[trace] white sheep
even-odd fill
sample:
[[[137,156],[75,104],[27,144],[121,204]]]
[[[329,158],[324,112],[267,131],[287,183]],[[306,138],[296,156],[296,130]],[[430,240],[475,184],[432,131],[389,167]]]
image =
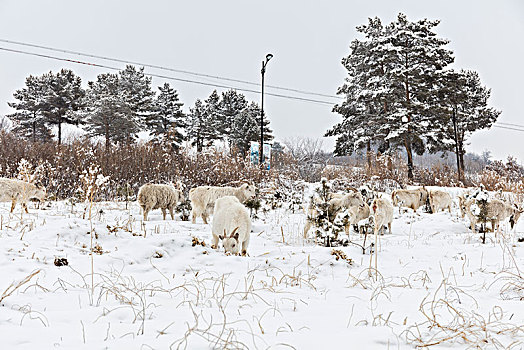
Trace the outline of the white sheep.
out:
[[[351,225],[352,225],[356,226],[358,231],[360,232],[359,225],[360,222],[367,219],[370,215],[370,206],[366,203],[365,202],[357,206],[350,207],[348,211],[349,211],[349,222],[347,226],[346,224],[346,232],[349,237],[349,229]]]
[[[27,202],[30,198],[35,198],[41,201],[43,201],[46,195],[46,191],[44,187],[38,187],[31,183],[15,179],[0,178],[0,202],[11,201],[12,203],[11,208],[11,212],[13,212],[17,203],[20,202],[27,213],[28,213]]]
[[[496,232],[501,221],[504,221],[507,217],[509,220],[511,229],[512,229],[520,217],[520,216],[524,210],[515,205],[513,205],[497,199],[492,199],[486,203],[486,220],[491,222],[492,231]],[[472,231],[476,233],[476,224],[479,220],[480,208],[473,197],[464,202],[464,210],[469,219]]]
[[[237,255],[240,251],[242,255],[247,255],[247,249],[250,239],[250,234],[252,225],[248,210],[242,205],[236,196],[224,196],[216,200],[214,208],[214,213],[212,223],[212,248],[217,249],[219,238],[226,252]]]
[[[341,195],[342,194],[334,193],[330,194],[330,199],[328,203],[328,207],[327,211],[329,220],[332,221],[336,218],[337,214],[344,210],[349,209],[356,207],[353,211],[357,211],[359,206],[365,204],[360,193],[358,191],[352,192]],[[305,225],[303,234],[305,239],[306,238],[315,218],[316,218],[318,214],[315,208],[315,204],[317,205],[322,202],[319,198],[313,197],[310,205],[308,209],[308,218]],[[345,227],[345,232],[349,235],[350,220]]]
[[[444,191],[438,190],[429,190],[429,201],[431,209],[433,213],[437,213],[439,211],[447,208],[450,214],[451,210],[452,199],[450,194]]]
[[[205,224],[207,224],[207,210],[213,211],[213,207],[217,199],[226,196],[236,196],[242,204],[244,201],[254,198],[256,194],[256,189],[254,185],[244,184],[239,187],[227,187],[205,186],[201,186],[194,188],[189,191],[189,198],[191,202],[192,210],[192,224],[196,223],[196,217],[201,216]]]
[[[404,189],[394,190],[391,195],[392,202],[394,206],[399,206],[399,214],[401,207],[405,207],[413,209],[415,211],[421,206],[425,205],[428,198],[428,192],[424,187],[419,188],[410,190]]]
[[[393,219],[393,213],[394,209],[393,206],[388,199],[380,198],[375,198],[372,203],[371,208],[374,215],[374,227],[375,245],[374,249],[375,259],[375,270],[378,271],[378,260],[377,256],[378,248],[378,234],[381,229],[383,232],[383,228],[386,224],[388,227],[390,235],[391,233],[391,226]],[[371,259],[370,261],[370,269],[371,267]]]
[[[138,193],[137,199],[143,211],[144,221],[147,221],[148,212],[154,209],[161,209],[164,221],[166,218],[166,210],[167,208],[173,221],[174,219],[174,210],[178,203],[184,200],[183,192],[175,188],[171,185],[161,184],[146,184],[141,186]]]

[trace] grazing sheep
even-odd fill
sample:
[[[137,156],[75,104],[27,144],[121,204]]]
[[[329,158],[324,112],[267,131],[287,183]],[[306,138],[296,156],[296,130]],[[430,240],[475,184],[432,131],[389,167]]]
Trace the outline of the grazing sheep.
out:
[[[214,208],[214,213],[212,223],[212,248],[217,249],[219,239],[221,240],[226,253],[229,252],[235,256],[241,251],[241,255],[246,255],[248,246],[250,239],[250,234],[252,226],[248,210],[242,205],[236,196],[224,196],[216,200]]]
[[[184,200],[183,192],[175,188],[171,185],[161,184],[144,184],[139,190],[137,199],[143,211],[144,221],[147,221],[148,212],[154,209],[161,209],[164,221],[166,218],[166,210],[167,208],[173,221],[174,219],[174,209],[178,203]]]
[[[516,206],[497,199],[491,199],[487,204],[487,210],[486,217],[487,221],[491,222],[492,231],[496,231],[502,221],[509,217],[510,226],[512,230],[524,210],[523,210]],[[479,220],[480,209],[476,203],[476,199],[472,198],[464,201],[465,212],[469,219],[472,231],[476,233],[476,224]]]
[[[349,222],[347,226],[346,224],[346,232],[349,236],[349,229],[352,224],[353,226],[357,228],[355,229],[360,232],[359,227],[359,222],[360,222],[366,219],[370,216],[370,208],[368,204],[364,202],[364,203],[361,204],[357,206],[350,207],[348,211],[349,211]]]
[[[465,195],[461,194],[462,195],[458,195],[458,204],[460,212],[461,217],[464,218],[467,212],[466,207],[466,202],[469,198]]]
[[[413,209],[415,211],[421,206],[425,205],[428,198],[428,192],[425,187],[410,190],[404,189],[394,190],[391,196],[392,202],[394,206],[399,206],[399,214],[401,207],[405,207]]]
[[[329,201],[328,209],[330,216],[334,218],[338,212],[345,209],[349,209],[352,207],[358,206],[364,203],[362,196],[359,192],[350,192],[339,198],[334,198]]]
[[[331,193],[329,197],[331,198],[328,203],[328,212],[329,220],[333,221],[338,213],[346,209],[350,209],[356,207],[353,212],[356,212],[359,206],[365,204],[360,193],[355,189],[350,188],[351,192],[343,194],[337,193]],[[313,197],[307,212],[309,218],[316,218],[318,214],[315,208],[315,204],[318,204],[322,201],[317,197]],[[312,220],[308,219],[306,222],[304,229],[304,238],[306,238],[309,231],[313,224]],[[345,227],[345,231],[349,236],[349,229],[350,225],[349,221]],[[353,223],[356,224],[358,220]]]
[[[30,198],[36,198],[42,201],[44,200],[46,193],[45,187],[38,187],[34,184],[19,180],[16,179],[0,178],[0,202],[11,201],[12,203],[11,208],[11,212],[13,212],[15,208],[17,202],[21,202],[24,209],[26,213],[28,213],[27,202]]]
[[[447,208],[449,212],[450,213],[451,213],[451,209],[452,199],[449,193],[439,190],[432,190],[430,191],[429,192],[429,201],[431,209],[433,213],[437,213],[439,211]]]
[[[205,186],[201,186],[191,189],[189,193],[189,198],[191,202],[192,210],[192,224],[196,223],[196,217],[201,216],[205,224],[207,224],[207,212],[208,208],[212,211],[215,203],[217,199],[225,196],[236,196],[242,204],[244,201],[254,198],[256,194],[256,189],[254,185],[244,184],[239,187],[227,187]]]
[[[380,230],[384,231],[383,227],[387,224],[389,231],[391,235],[391,226],[393,219],[393,213],[394,209],[392,205],[388,199],[380,198],[375,198],[372,203],[371,208],[374,215],[374,227],[375,245],[374,249],[375,259],[375,270],[378,271],[378,260],[377,256],[378,248],[378,234]],[[371,259],[370,261],[370,270],[371,268]]]

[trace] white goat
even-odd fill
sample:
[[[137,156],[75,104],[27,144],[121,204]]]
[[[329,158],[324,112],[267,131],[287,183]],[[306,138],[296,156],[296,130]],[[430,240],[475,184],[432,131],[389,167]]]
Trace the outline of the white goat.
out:
[[[346,232],[349,236],[349,229],[351,225],[356,226],[358,231],[360,232],[359,225],[359,223],[363,220],[367,219],[370,215],[370,206],[366,203],[365,202],[361,204],[360,205],[351,207],[348,211],[349,213],[349,222],[347,226],[346,224]]]
[[[493,199],[487,202],[486,215],[487,221],[491,222],[492,229],[495,233],[501,222],[508,218],[509,220],[511,229],[512,229],[524,211],[516,205],[512,205],[503,201],[497,199]],[[476,203],[476,199],[472,198],[464,201],[464,210],[470,221],[471,228],[473,232],[476,232],[476,225],[479,220],[480,208]]]
[[[178,203],[184,200],[183,192],[175,188],[171,185],[161,184],[146,184],[140,187],[137,197],[137,200],[143,211],[144,221],[147,221],[148,212],[154,209],[161,209],[164,221],[166,218],[166,210],[167,208],[173,221],[174,219],[174,210]]]
[[[212,248],[217,249],[219,239],[221,240],[226,253],[229,252],[236,256],[240,250],[242,255],[246,255],[248,246],[250,239],[250,234],[252,226],[248,210],[242,205],[236,196],[225,196],[216,200],[214,208],[214,213],[212,223]]]
[[[329,200],[327,209],[329,220],[333,221],[338,213],[346,209],[350,209],[354,207],[358,208],[361,205],[365,204],[362,198],[362,195],[358,192],[353,192],[347,193],[343,195],[337,194],[331,194],[332,199]],[[314,204],[318,204],[320,201],[320,199],[313,197],[312,202],[308,210],[308,218],[305,225],[304,230],[304,238],[306,238],[308,233],[310,229],[313,224],[314,219],[318,214],[315,209]],[[349,234],[350,223],[348,222],[345,227],[346,234]],[[355,212],[358,209],[354,209]],[[356,221],[355,224],[359,221]]]
[[[394,206],[399,206],[399,214],[401,207],[405,207],[413,209],[415,211],[421,206],[425,205],[428,198],[428,192],[424,187],[419,188],[410,190],[406,189],[393,190],[391,197]]]
[[[433,213],[437,213],[439,211],[447,208],[450,214],[451,210],[452,199],[450,194],[444,191],[438,190],[429,190],[429,201],[431,209]]]
[[[371,208],[374,215],[374,227],[375,245],[374,249],[375,259],[375,269],[378,273],[378,260],[377,256],[378,250],[378,234],[381,229],[383,232],[383,228],[386,224],[388,227],[390,235],[391,233],[391,226],[393,219],[393,213],[394,209],[392,205],[388,199],[380,198],[375,198],[372,203]],[[370,261],[370,270],[371,268],[371,259]]]
[[[0,202],[11,201],[12,203],[11,208],[11,212],[13,212],[17,203],[17,202],[21,202],[24,209],[26,213],[28,213],[27,202],[30,198],[35,198],[41,201],[43,201],[46,195],[46,191],[44,187],[38,187],[34,184],[19,180],[16,179],[0,178]]]
[[[254,185],[244,184],[239,187],[227,187],[205,186],[201,186],[194,188],[189,191],[189,198],[191,202],[192,210],[192,224],[196,223],[196,217],[201,216],[205,224],[207,224],[207,210],[213,211],[213,207],[217,199],[226,196],[235,196],[242,203],[249,199],[255,198],[256,193],[256,189]]]

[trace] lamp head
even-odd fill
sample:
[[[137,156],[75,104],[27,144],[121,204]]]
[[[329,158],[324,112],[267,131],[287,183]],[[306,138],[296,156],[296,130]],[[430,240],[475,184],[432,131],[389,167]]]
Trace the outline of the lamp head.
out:
[[[266,56],[266,63],[274,56],[270,53],[268,53]]]

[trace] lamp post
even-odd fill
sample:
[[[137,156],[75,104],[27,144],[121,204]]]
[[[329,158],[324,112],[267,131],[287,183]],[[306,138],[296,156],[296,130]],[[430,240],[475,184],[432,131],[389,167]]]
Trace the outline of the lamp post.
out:
[[[262,167],[264,159],[263,154],[264,130],[263,132],[264,122],[264,75],[266,70],[266,66],[269,61],[273,56],[273,55],[269,53],[266,57],[265,61],[262,61],[262,67],[261,71],[262,79],[261,87],[262,85],[261,92],[261,119],[260,123],[261,129],[260,142],[259,163]]]

